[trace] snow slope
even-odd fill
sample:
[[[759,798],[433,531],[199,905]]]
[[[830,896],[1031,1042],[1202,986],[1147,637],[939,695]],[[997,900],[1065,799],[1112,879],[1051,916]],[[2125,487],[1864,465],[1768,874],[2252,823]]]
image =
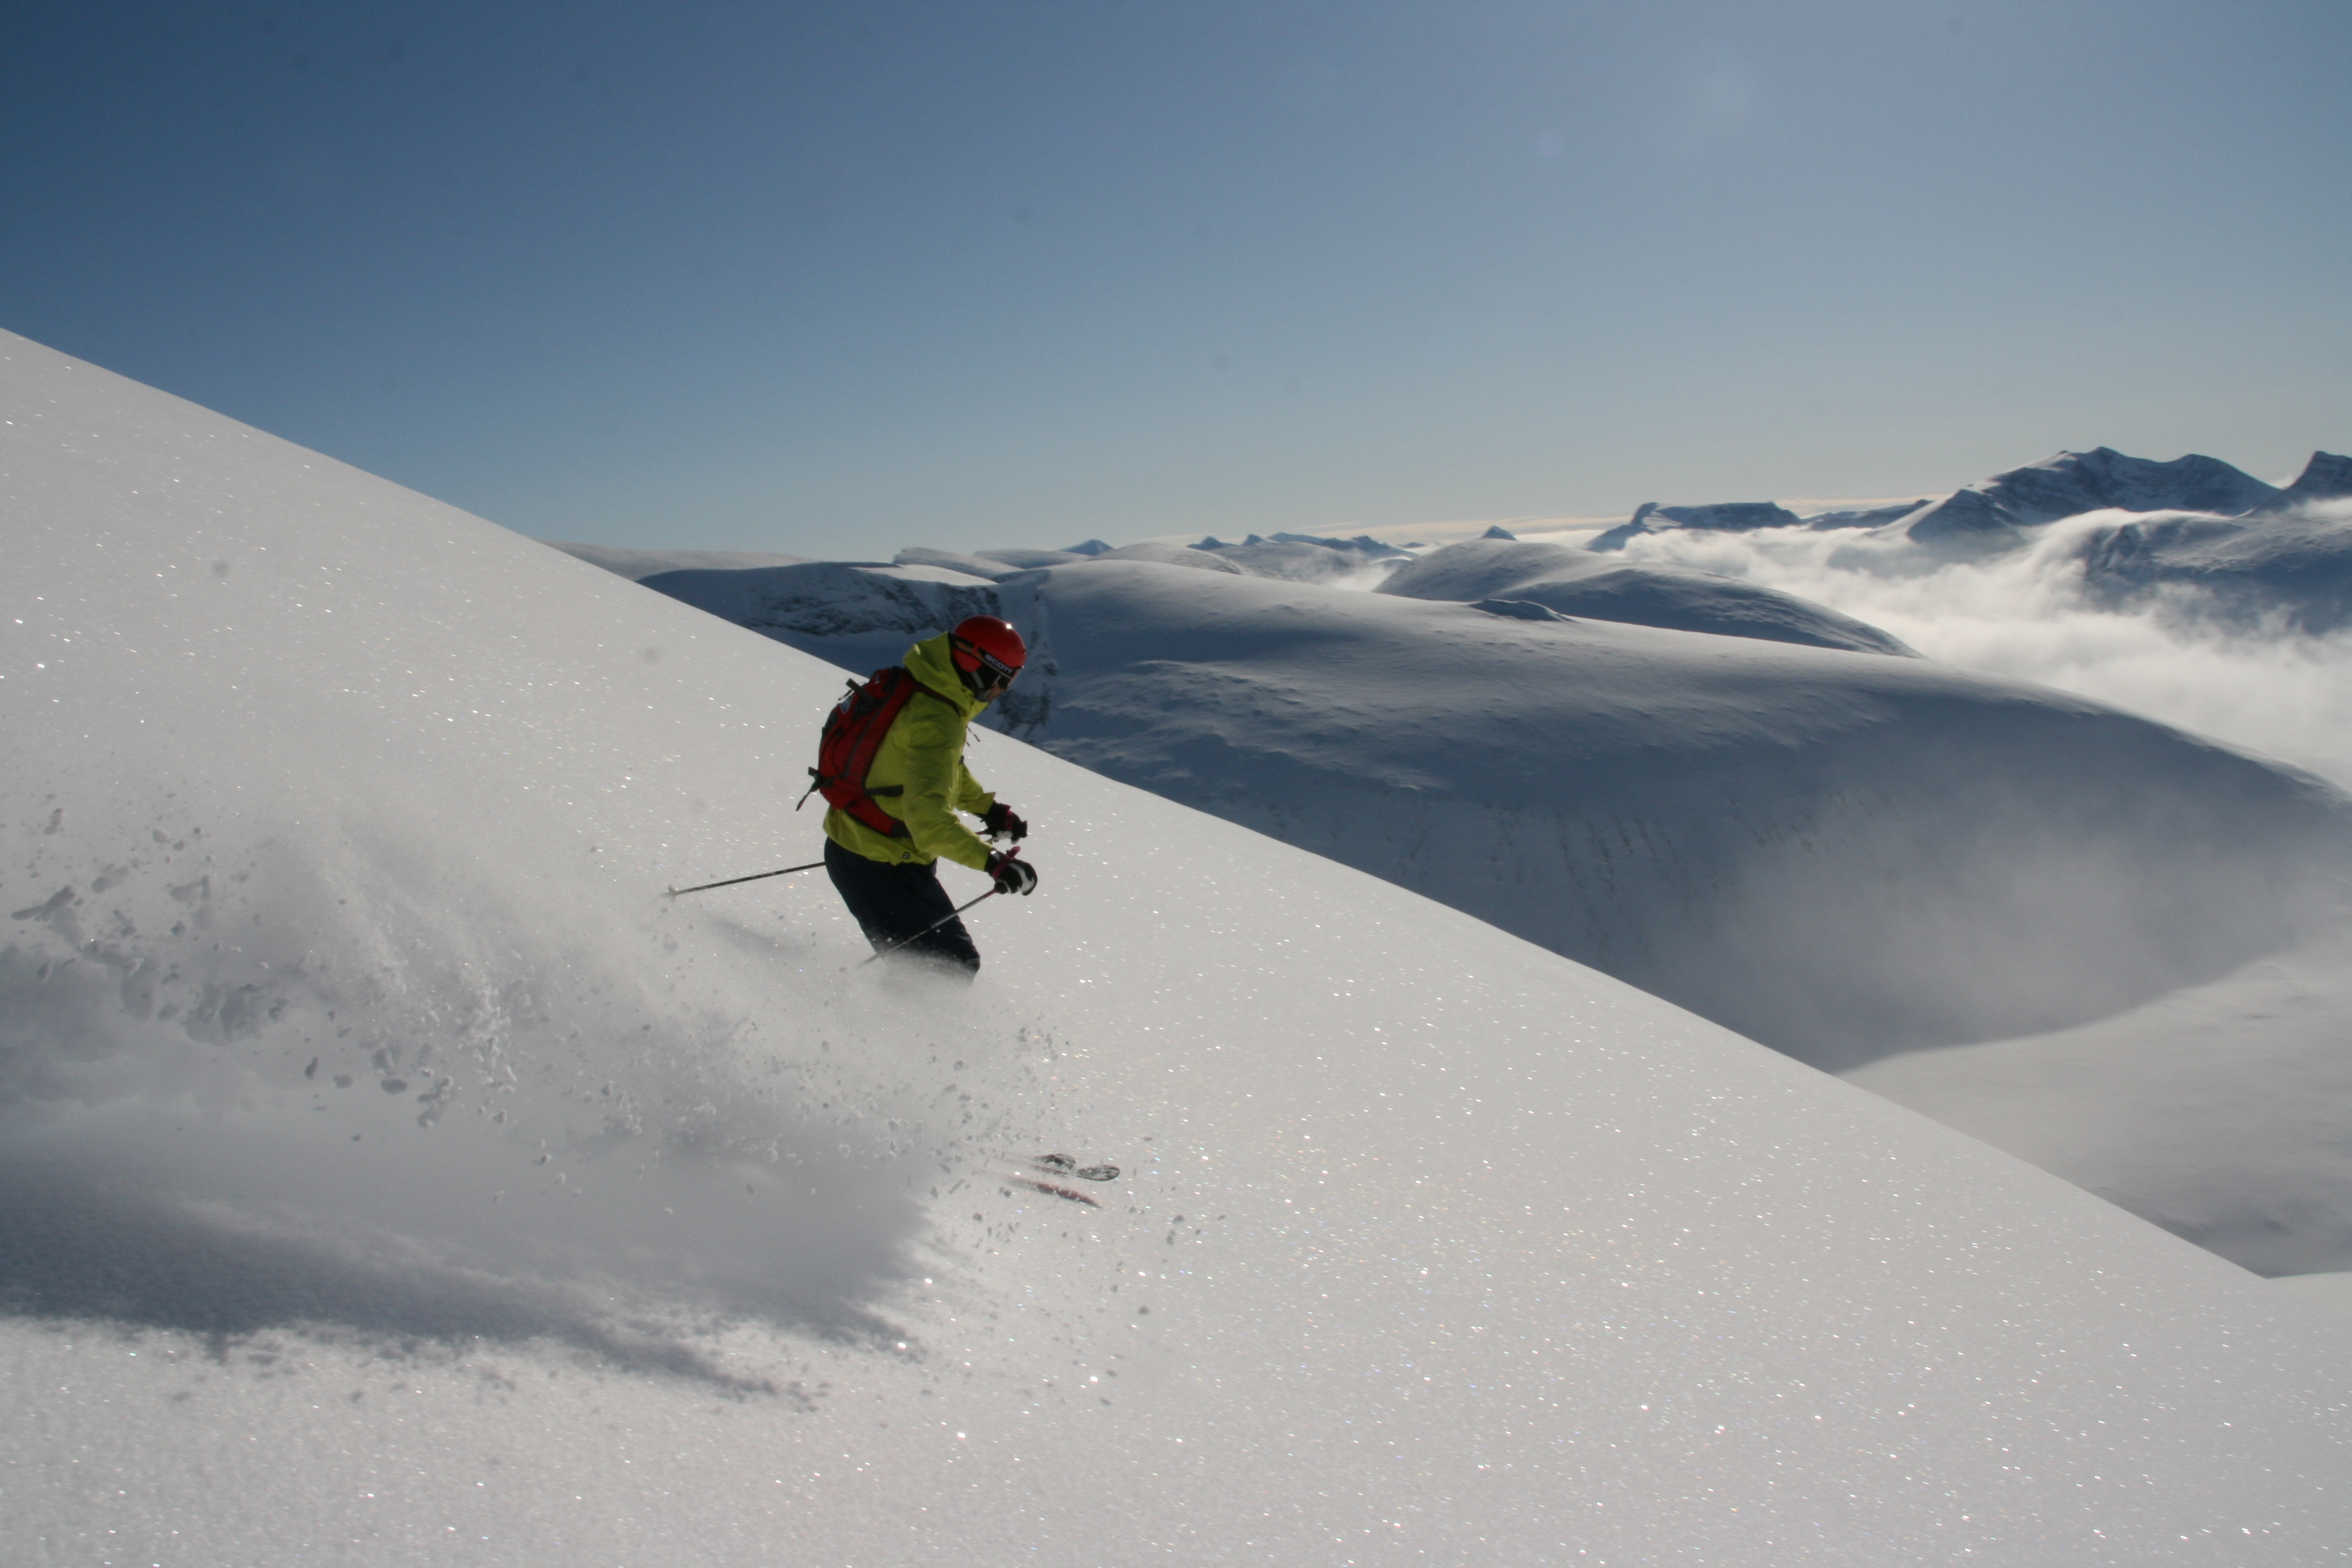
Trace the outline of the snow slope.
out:
[[[1000,584],[1002,605],[1042,644],[1009,719],[1055,753],[1370,870],[1702,1012],[1816,1065],[1838,1069],[1900,1049],[1993,1038],[2095,1018],[2273,950],[2333,916],[2352,838],[2345,797],[2315,780],[2063,694],[1901,659],[1600,623],[1528,623],[1452,605],[1101,563]]]
[[[992,737],[974,760],[1038,825],[1039,895],[974,915],[990,963],[972,992],[940,992],[867,967],[823,889],[788,880],[670,902],[661,886],[798,858],[814,834],[783,807],[837,672],[470,518],[17,339],[0,340],[0,479],[13,571],[0,640],[7,933],[0,971],[1,1513],[34,1563],[1332,1562],[2312,1563],[2347,1539],[2342,1321],[2005,1157],[1501,932],[1357,873]],[[1047,1146],[1129,1167],[1092,1209],[1001,1180],[1010,1155]]]
[[[1850,1071],[1851,1080],[2036,1163],[2249,1268],[2277,1275],[2342,1269],[2352,1255],[2352,1151],[2344,1135],[2345,1108],[2352,1102],[2352,1058],[2344,1048],[2352,1015],[2352,932],[2332,929],[2214,980],[2166,994],[2120,1014],[2048,1034],[1900,1056]]]

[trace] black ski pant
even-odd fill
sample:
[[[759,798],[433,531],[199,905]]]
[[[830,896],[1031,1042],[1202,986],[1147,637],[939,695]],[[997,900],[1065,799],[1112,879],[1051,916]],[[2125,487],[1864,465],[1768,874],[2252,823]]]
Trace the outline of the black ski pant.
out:
[[[955,906],[938,879],[935,863],[887,863],[867,858],[827,838],[824,858],[830,878],[868,942],[877,952],[895,947],[895,953],[930,960],[940,967],[971,979],[981,965],[980,954],[960,919],[951,917]],[[950,916],[935,929],[924,930]]]

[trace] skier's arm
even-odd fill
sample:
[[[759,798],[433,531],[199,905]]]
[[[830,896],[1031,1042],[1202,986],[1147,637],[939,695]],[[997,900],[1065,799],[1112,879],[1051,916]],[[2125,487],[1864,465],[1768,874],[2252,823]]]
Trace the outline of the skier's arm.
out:
[[[972,809],[964,803],[977,797],[982,812],[993,801],[972,782],[961,762],[964,720],[941,702],[919,697],[901,713],[897,725],[907,728],[904,792],[898,805],[913,845],[926,854],[978,869],[987,868],[990,848],[958,819],[956,808]]]
[[[956,803],[958,809],[971,816],[983,817],[995,803],[993,795],[982,787],[970,773],[968,767],[960,764],[961,785]]]

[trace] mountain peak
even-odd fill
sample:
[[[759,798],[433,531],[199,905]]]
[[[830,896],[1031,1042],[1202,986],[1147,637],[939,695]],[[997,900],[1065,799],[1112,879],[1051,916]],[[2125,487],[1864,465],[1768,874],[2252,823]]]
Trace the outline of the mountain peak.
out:
[[[2167,461],[2137,458],[2104,446],[2084,452],[2067,450],[1973,483],[1895,525],[1911,542],[1932,544],[2011,543],[2020,531],[2093,510],[2111,509],[2139,512],[2178,510],[2238,515],[2273,504],[2283,492],[2221,460],[2194,453]]]
[[[2287,504],[2352,495],[2352,457],[2315,450],[2302,473],[2279,495]]]

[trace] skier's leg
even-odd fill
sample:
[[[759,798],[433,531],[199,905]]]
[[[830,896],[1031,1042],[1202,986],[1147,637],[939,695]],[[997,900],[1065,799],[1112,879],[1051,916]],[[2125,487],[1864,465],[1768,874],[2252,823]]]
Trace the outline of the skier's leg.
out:
[[[970,977],[980,967],[980,954],[960,919],[950,919],[928,932],[923,929],[952,913],[955,905],[939,881],[934,865],[890,864],[871,860],[828,839],[824,857],[828,874],[868,942],[878,952],[904,942],[892,955],[931,960]]]
[[[968,980],[981,968],[981,955],[961,920],[954,915],[955,904],[940,881],[935,865],[893,867],[903,875],[909,901],[922,910],[914,930],[924,931],[898,952],[906,955],[930,962]]]

